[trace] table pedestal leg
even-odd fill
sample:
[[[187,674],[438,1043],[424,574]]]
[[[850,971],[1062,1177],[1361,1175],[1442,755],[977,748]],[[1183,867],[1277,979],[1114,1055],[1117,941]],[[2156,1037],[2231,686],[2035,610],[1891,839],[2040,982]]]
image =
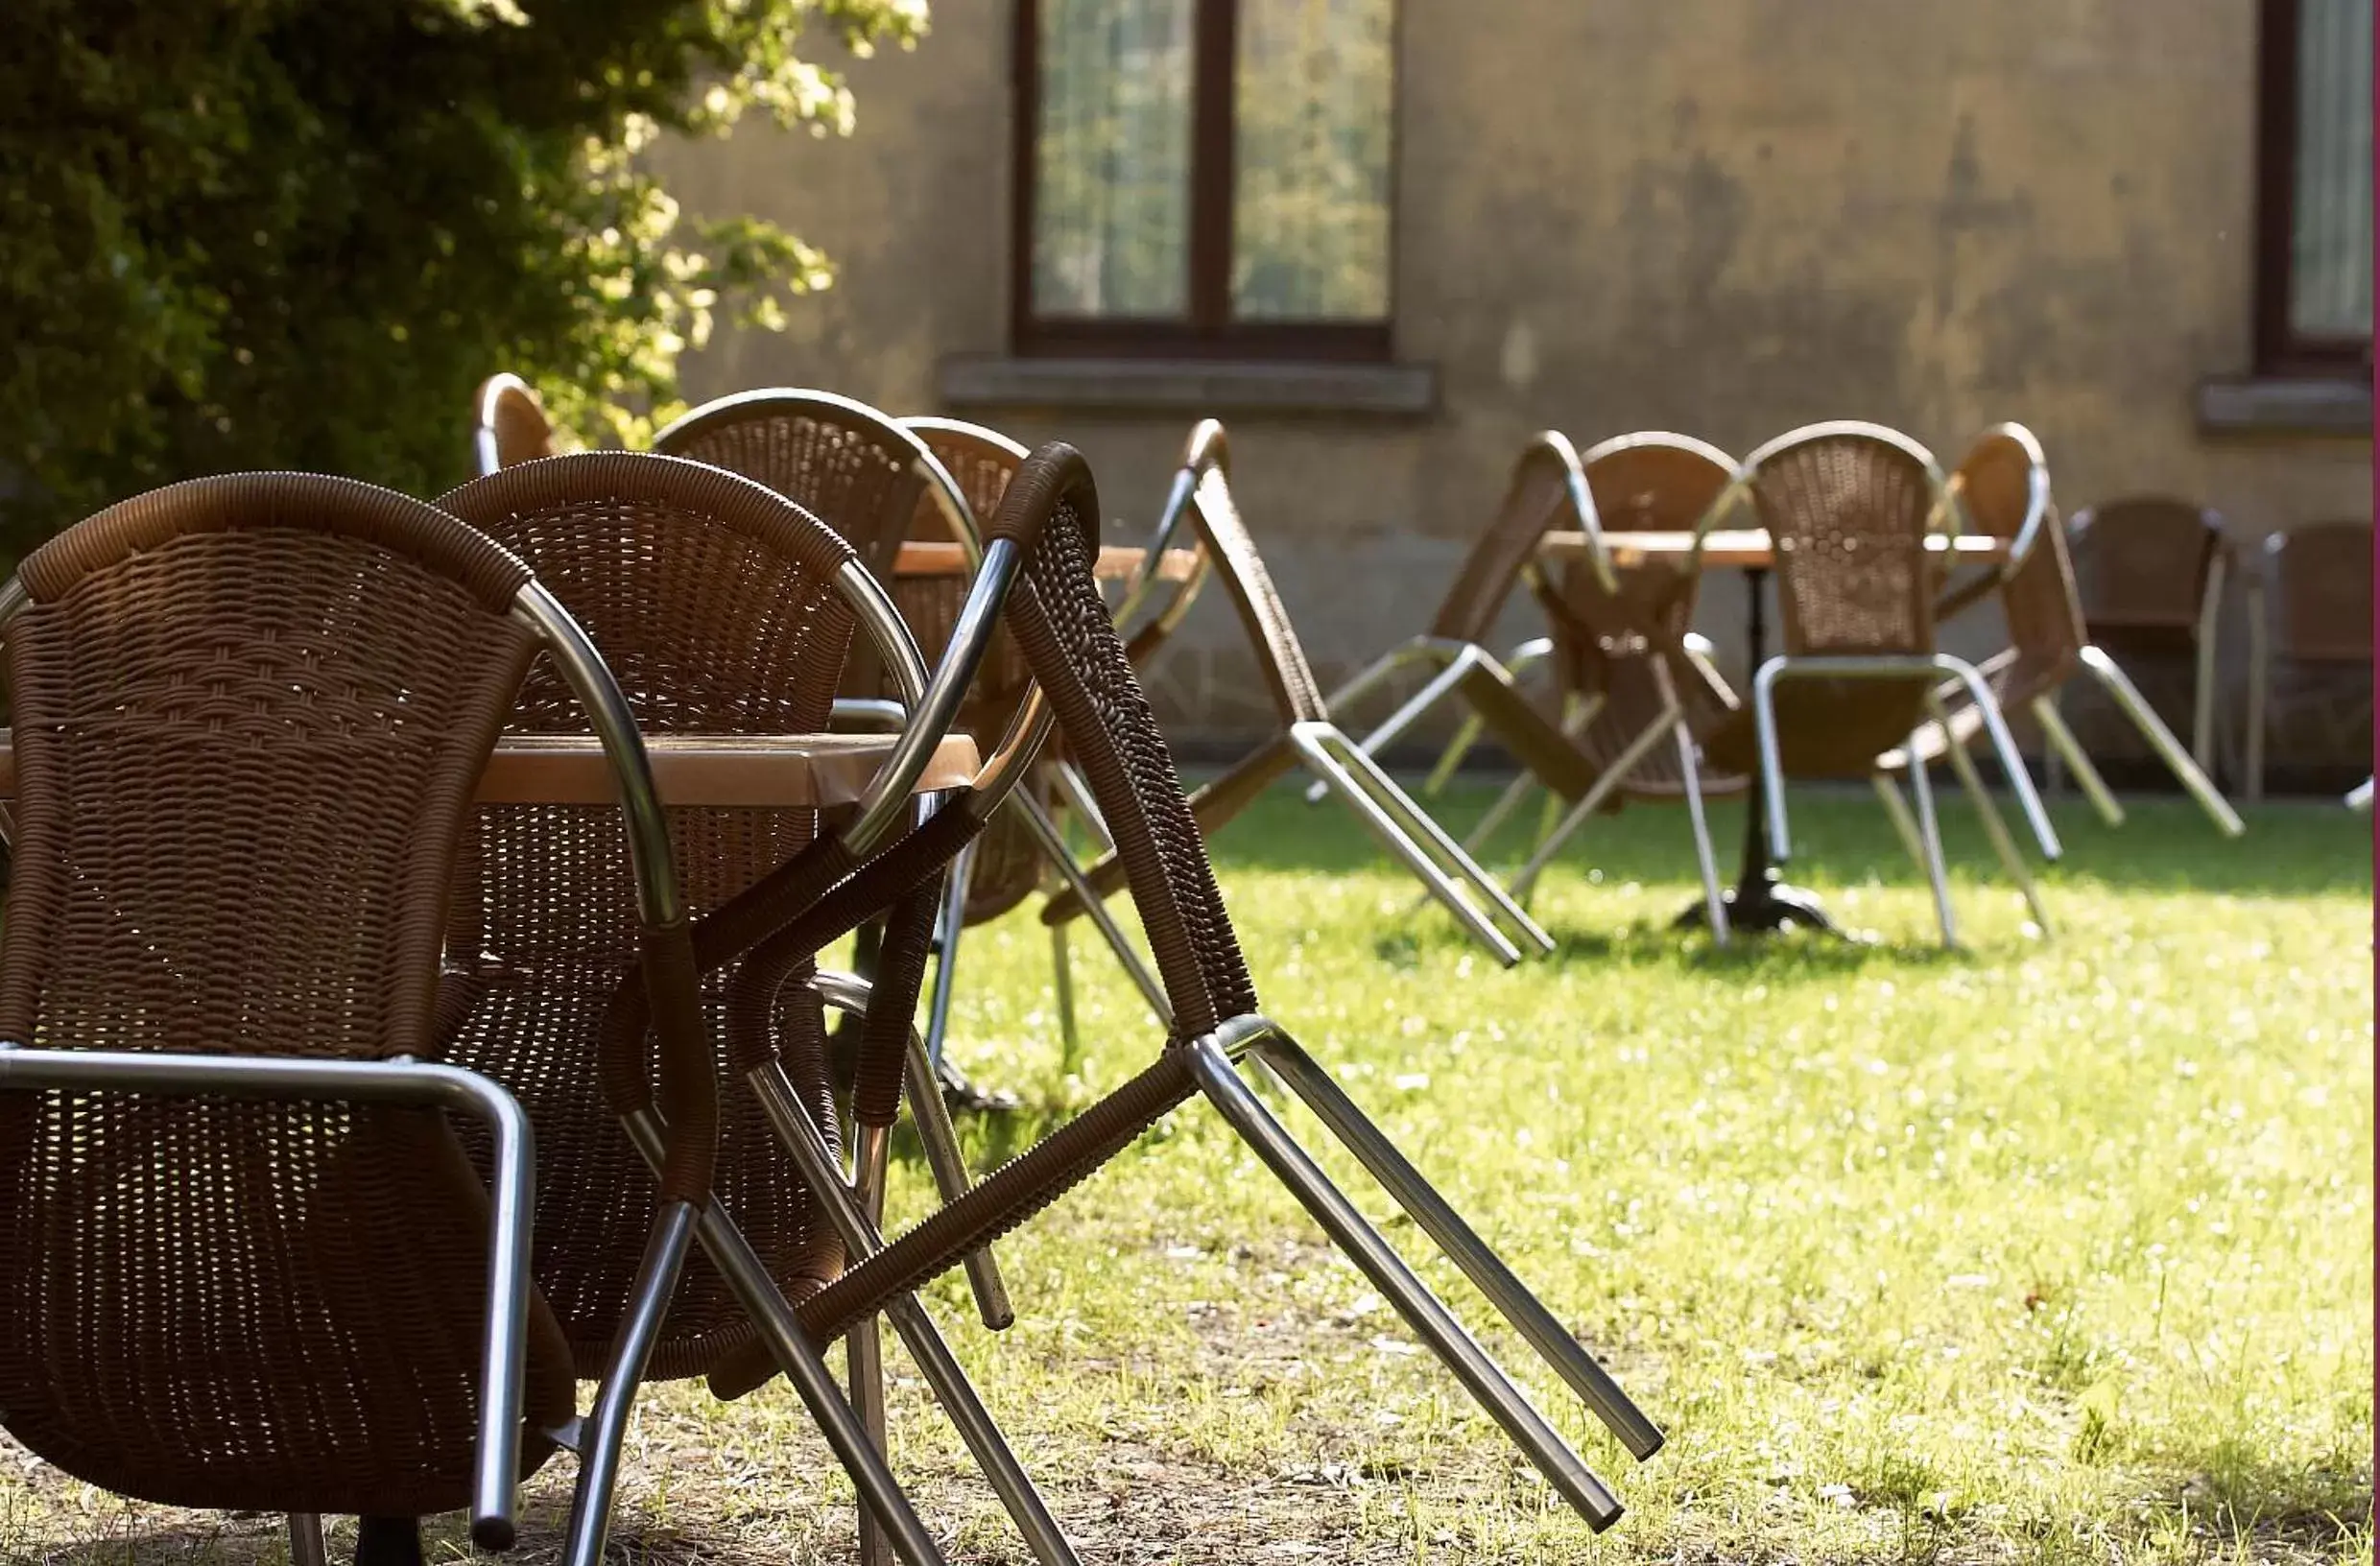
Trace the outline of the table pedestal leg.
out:
[[[1747,797],[1748,809],[1740,872],[1736,886],[1723,894],[1731,931],[1765,933],[1787,929],[1805,929],[1842,935],[1812,892],[1784,884],[1770,859],[1766,829],[1765,785],[1756,767]],[[1750,666],[1755,672],[1766,658],[1764,591],[1767,570],[1754,568],[1745,571],[1748,592],[1748,643]],[[1703,902],[1700,897],[1673,921],[1676,929],[1706,927],[1709,918]]]

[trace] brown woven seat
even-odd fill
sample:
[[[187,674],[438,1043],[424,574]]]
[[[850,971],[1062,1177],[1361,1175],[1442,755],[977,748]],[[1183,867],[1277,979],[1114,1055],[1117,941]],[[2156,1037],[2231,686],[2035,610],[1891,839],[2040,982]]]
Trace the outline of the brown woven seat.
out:
[[[1904,436],[1879,425],[1841,420],[1788,432],[1748,456],[1723,508],[1737,494],[1750,499],[1774,549],[1785,651],[1756,671],[1752,705],[1720,724],[1704,741],[1713,764],[1732,770],[1761,767],[1772,855],[1780,863],[1789,856],[1784,786],[1787,779],[1873,776],[1879,757],[1911,740],[1922,722],[1941,717],[1935,688],[1946,677],[1957,681],[1979,711],[2043,853],[2055,859],[2059,845],[1988,688],[1973,666],[1935,648],[1933,613],[1936,588],[1926,539],[1956,521],[1947,483],[1928,451]],[[1919,815],[1916,845],[1930,881],[1945,944],[1957,940],[1924,767],[1909,769]]]
[[[473,447],[476,471],[483,476],[504,467],[558,454],[561,449],[538,395],[517,375],[502,372],[482,383],[473,395],[475,415]]]
[[[2277,671],[2330,672],[2331,678],[2359,668],[2368,674],[2372,656],[2372,524],[2368,521],[2329,521],[2269,535],[2265,542],[2251,607],[2251,655],[2249,680],[2248,770],[2251,796],[2261,796],[2270,713]]]
[[[2009,558],[1986,585],[1997,587],[2011,645],[1977,667],[2002,711],[2029,710],[2040,724],[2051,755],[2062,757],[2108,824],[2121,824],[2125,814],[2059,714],[2057,694],[2076,675],[2088,673],[2109,695],[2221,829],[2230,836],[2245,830],[2239,819],[2107,652],[2090,642],[2045,459],[2035,438],[2020,424],[2003,424],[1987,431],[1973,445],[1949,482],[1974,528],[2008,542]],[[1949,757],[1974,797],[2004,864],[2041,914],[2030,878],[1964,759],[1964,747],[1987,729],[1986,715],[1955,681],[1936,691],[1948,718],[1919,730],[1913,745],[1923,762]],[[1905,747],[1881,758],[1880,774],[1906,771],[1910,751]],[[1937,604],[1964,604],[1975,601],[1972,594],[1953,594]],[[1894,794],[1885,794],[1899,822],[1908,823]]]
[[[692,1015],[667,979],[687,954],[666,842],[634,829],[653,794],[638,740],[584,640],[514,556],[428,506],[352,480],[258,473],[178,484],[104,511],[35,551],[0,602],[13,707],[14,861],[0,962],[0,1406],[15,1437],[71,1474],[123,1493],[178,1506],[292,1511],[294,1552],[320,1558],[319,1512],[427,1513],[471,1505],[479,1543],[511,1545],[513,1487],[573,1414],[573,1355],[549,1298],[528,1283],[530,1201],[569,1175],[570,1148],[546,1147],[549,1179],[536,1183],[512,1081],[478,1073],[449,1052],[438,1021],[442,921],[474,785],[535,655],[552,652],[569,677],[544,682],[606,737],[631,828],[624,850],[618,807],[588,826],[636,876],[618,944],[655,982],[666,1192],[683,1204],[707,1191],[712,1129],[708,1070],[685,1071]],[[638,1038],[613,1065],[625,1105],[652,1105],[656,1083]],[[641,1368],[627,1353],[587,1368],[624,1407]],[[489,1148],[494,1198],[465,1153]],[[440,1108],[487,1123],[462,1140]]]
[[[800,1307],[803,1323],[821,1341],[879,1310],[1049,1205],[1192,1095],[1204,1093],[1536,1462],[1559,1491],[1599,1528],[1617,1516],[1617,1503],[1322,1174],[1237,1076],[1236,1059],[1251,1052],[1267,1059],[1640,1458],[1657,1447],[1660,1434],[1283,1031],[1255,1013],[1255,997],[1180,783],[1090,571],[1099,507],[1087,467],[1069,447],[1044,446],[1013,478],[989,537],[1033,539],[1008,620],[1094,794],[1162,974],[1174,1020],[1155,1061],[1113,1094],[849,1270]],[[926,843],[928,826],[859,873],[899,885],[948,860],[957,842]],[[766,1376],[767,1364],[748,1354],[713,1376],[714,1389],[734,1393]],[[988,806],[969,800],[957,814],[979,820]],[[1215,550],[1228,576],[1227,534]]]
[[[1508,965],[1519,961],[1520,948],[1495,924],[1498,917],[1539,950],[1552,950],[1552,940],[1483,868],[1331,721],[1324,698],[1229,490],[1227,443],[1222,424],[1209,418],[1194,428],[1174,487],[1233,603],[1281,725],[1280,729],[1192,796],[1189,807],[1202,833],[1218,831],[1286,771],[1302,765],[1362,818],[1383,843],[1467,930]],[[1042,919],[1055,926],[1085,914],[1092,902],[1124,886],[1128,871],[1118,853],[1110,852],[1085,872],[1089,894],[1069,887],[1044,906]]]
[[[758,738],[825,730],[856,627],[866,626],[896,697],[914,706],[923,689],[923,662],[844,537],[782,495],[715,466],[646,454],[602,452],[510,468],[451,492],[440,504],[518,553],[588,628],[646,731]],[[543,1145],[567,1149],[573,1177],[541,1193],[537,1225],[541,1272],[582,1364],[592,1363],[623,1329],[627,1281],[640,1264],[635,1230],[653,1201],[635,1144],[591,1074],[567,1066],[641,1031],[642,993],[620,938],[631,889],[618,857],[589,827],[584,806],[481,806],[474,847],[455,900],[445,1009],[457,1055],[518,1081]],[[722,1103],[713,1200],[750,1266],[740,1274],[715,1255],[690,1266],[650,1349],[654,1375],[702,1376],[741,1350],[809,1372],[811,1392],[840,1402],[791,1313],[842,1271],[845,1243],[815,1184],[789,1167],[782,1129],[745,1083],[757,1069],[778,1072],[828,1150],[841,1136],[821,1004],[806,963],[773,980],[760,1026],[732,1031],[725,1019],[747,952],[808,912],[850,866],[815,809],[670,807],[666,819],[696,921],[693,985],[709,1026],[703,1062],[735,1087]],[[891,1080],[864,1078],[853,1109],[877,1145],[860,1158],[880,1198],[885,1144],[910,1061],[894,1047]],[[939,1095],[917,1095],[918,1127],[948,1195],[967,1188]],[[511,719],[522,734],[570,732],[573,719],[534,680]],[[878,977],[904,1039],[916,990],[915,973]],[[926,1537],[893,1489],[895,1538],[911,1559]],[[985,1313],[1005,1327],[1010,1313],[989,1273]],[[882,1462],[839,1452],[865,1483]],[[855,1369],[873,1379],[872,1334]],[[908,903],[867,910],[903,919]],[[910,899],[931,914],[933,888]]]

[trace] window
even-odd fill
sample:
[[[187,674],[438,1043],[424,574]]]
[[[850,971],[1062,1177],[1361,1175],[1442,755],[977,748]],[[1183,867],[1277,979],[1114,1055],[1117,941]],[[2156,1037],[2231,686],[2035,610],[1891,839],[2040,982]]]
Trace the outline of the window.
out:
[[[1016,344],[1018,352],[1386,359],[1389,348],[1393,0],[1018,0]]]
[[[2257,352],[2259,371],[2269,374],[2366,373],[2370,363],[2372,336],[2372,123],[2373,0],[2264,0],[2262,32]]]

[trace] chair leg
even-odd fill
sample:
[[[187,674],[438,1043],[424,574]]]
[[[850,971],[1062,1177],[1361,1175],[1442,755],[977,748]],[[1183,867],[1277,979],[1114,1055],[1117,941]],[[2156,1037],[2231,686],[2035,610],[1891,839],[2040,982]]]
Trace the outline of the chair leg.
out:
[[[1484,731],[1484,723],[1474,712],[1464,719],[1424,782],[1422,790],[1424,797],[1435,797],[1444,788]]]
[[[2348,808],[2368,813],[2373,809],[2374,795],[2374,778],[2368,777],[2365,782],[2357,786],[2344,796],[2344,802]]]
[[[1339,1085],[1294,1038],[1276,1029],[1254,1044],[1251,1054],[1267,1064],[1414,1220],[1640,1461],[1658,1451],[1665,1437],[1594,1358],[1522,1282]]]
[[[2198,625],[2191,755],[2201,772],[2213,772],[2214,713],[2220,664],[2218,642],[2226,573],[2225,554],[2219,550],[2211,560]]]
[[[2063,720],[2053,697],[2037,698],[2032,708],[2047,741],[2047,755],[2061,758],[2100,817],[2110,827],[2124,824],[2125,812]]]
[[[2057,860],[2063,849],[1999,706],[1979,671],[1964,661],[1943,656],[1937,660],[1959,679],[1979,713],[2010,786],[2016,798],[2046,859]]]
[[[2225,835],[2234,837],[2244,834],[2244,822],[2112,659],[2097,647],[2084,647],[2082,655],[2084,664],[2156,751],[2172,772]]]
[[[2041,791],[2047,798],[2062,797],[2065,785],[2065,760],[2054,741],[2048,740],[2047,732],[2050,723],[2056,721],[2057,695],[2054,691],[2034,700],[2031,708],[2044,729],[2045,743],[2042,763]],[[2054,716],[2050,720],[2040,720],[2040,714],[2046,710]]]
[[[1566,815],[1538,845],[1512,880],[1514,895],[1525,895],[1544,868],[1623,782],[1639,763],[1668,733],[1678,721],[1674,708],[1638,732],[1611,764],[1604,769],[1586,794],[1571,805]]]
[[[1462,841],[1464,850],[1476,856],[1482,853],[1495,833],[1537,784],[1535,776],[1525,769],[1513,777],[1468,834]]]
[[[943,903],[940,911],[935,935],[936,970],[929,1004],[925,1045],[927,1056],[939,1076],[946,1043],[949,1013],[955,988],[955,971],[964,922],[964,912],[971,882],[976,844],[970,842],[961,851],[947,877]]]
[[[1595,1530],[1606,1529],[1622,1512],[1616,1497],[1566,1443],[1520,1390],[1336,1186],[1250,1089],[1211,1034],[1184,1045],[1189,1064],[1209,1103],[1299,1200],[1321,1227],[1543,1473],[1551,1484]]]
[[[1107,901],[1092,890],[1080,864],[1076,861],[1056,822],[1037,801],[1019,794],[1011,795],[1011,806],[1018,810],[1045,858],[1076,893],[1089,920],[1104,938],[1160,1023],[1171,1026],[1172,1008],[1159,981],[1147,966],[1107,908]],[[1071,1007],[1070,989],[1062,998],[1062,1004]]]
[[[2035,882],[1981,780],[1964,747],[1954,742],[1946,747],[1949,764],[1973,803],[1987,836],[2007,873],[2018,887],[2035,924],[2046,937],[2053,930]],[[1937,718],[1944,718],[1938,703],[1935,708]]]
[[[287,1517],[290,1560],[293,1566],[327,1566],[326,1549],[321,1516],[314,1513],[289,1513]]]
[[[1389,813],[1363,789],[1341,762],[1299,731],[1293,731],[1292,741],[1300,757],[1359,817],[1394,857],[1401,861],[1475,937],[1491,950],[1505,967],[1518,963],[1521,952],[1464,894],[1461,887],[1400,829]]]
[[[695,1230],[706,1258],[733,1293],[855,1485],[862,1506],[873,1512],[904,1566],[946,1566],[945,1559],[870,1439],[865,1428],[766,1268],[716,1197],[702,1208]],[[659,1168],[664,1136],[656,1117],[639,1112],[624,1122],[648,1162]],[[847,1202],[849,1196],[838,1174],[831,1181],[804,1174],[832,1213],[837,1193]],[[570,1566],[595,1566],[592,1559],[570,1562]]]
[[[928,1058],[922,1039],[913,1028],[909,1035],[905,1072],[914,1123],[940,1197],[945,1205],[964,1196],[972,1184],[940,1087],[940,1074]],[[981,1317],[988,1330],[1001,1331],[1013,1323],[1013,1311],[991,1250],[987,1246],[966,1255],[964,1265]],[[810,985],[823,1002],[848,1016],[864,1017],[872,990],[868,982],[848,973],[821,969],[811,976]]]
[[[1359,747],[1368,756],[1375,756],[1404,733],[1415,723],[1458,688],[1463,677],[1483,659],[1477,648],[1464,647],[1417,691],[1361,740]],[[1308,804],[1320,803],[1328,790],[1319,781],[1308,788],[1304,796]]]
[[[1460,844],[1366,754],[1338,730],[1326,726],[1314,731],[1311,737],[1318,747],[1335,745],[1343,748],[1353,778],[1412,841],[1423,846],[1438,863],[1468,884],[1486,902],[1487,906],[1541,951],[1554,951],[1555,941],[1508,892],[1501,884],[1462,848]]]
[[[1693,736],[1682,719],[1672,724],[1678,748],[1683,795],[1706,902],[1706,919],[1716,945],[1728,945],[1730,935],[1726,907],[1706,819],[1701,783],[1701,761]]]
[[[1080,1566],[1076,1554],[929,1316],[913,1293],[888,1300],[883,1313],[1019,1530],[1039,1566]],[[855,1262],[874,1255],[885,1247],[880,1226],[869,1221],[838,1176],[831,1151],[779,1065],[773,1062],[752,1071],[747,1080],[804,1181],[813,1188]],[[772,1289],[769,1303],[788,1322],[794,1321],[790,1311]]]
[[[1870,774],[1874,791],[1905,850],[1913,861],[1922,866],[1926,864],[1925,851],[1915,820],[1897,786],[1889,774],[1880,771]],[[1913,756],[1912,765],[1919,765]]]
[[[1909,775],[1916,802],[1922,853],[1921,863],[1930,881],[1943,944],[1948,948],[1956,948],[1959,943],[1946,881],[1946,871],[1927,768],[1914,757],[1918,737],[1913,732],[1910,743],[1914,754]]]
[[[2248,594],[2249,651],[2246,719],[2244,793],[2250,802],[2260,802],[2264,796],[2266,735],[2271,670],[2270,629],[2264,594],[2260,580],[2251,577]]]
[[[882,1349],[875,1317],[857,1321],[845,1336],[846,1382],[850,1397],[870,1442],[881,1458],[889,1452]],[[859,1126],[853,1151],[851,1195],[871,1227],[881,1228],[885,1188],[889,1173],[890,1127]],[[892,1566],[891,1543],[868,1507],[859,1508],[859,1557],[864,1566]]]
[[[1061,1039],[1061,1075],[1072,1075],[1078,1068],[1083,1055],[1071,974],[1070,945],[1067,925],[1058,924],[1049,927],[1055,1001]]]
[[[353,1566],[425,1566],[419,1518],[415,1517],[366,1516],[358,1519]],[[299,1565],[293,1552],[293,1566]]]
[[[914,1118],[925,1156],[940,1198],[946,1205],[963,1198],[972,1185],[947,1107],[941,1095],[939,1075],[926,1054],[922,1040],[912,1031],[907,1067]],[[966,1255],[965,1267],[980,1317],[988,1330],[1002,1331],[1013,1323],[1014,1311],[991,1250],[988,1246]]]
[[[579,1474],[568,1520],[563,1559],[565,1566],[600,1566],[610,1520],[629,1418],[653,1348],[659,1336],[697,1229],[696,1211],[690,1202],[666,1203],[655,1217],[594,1408],[582,1427]]]

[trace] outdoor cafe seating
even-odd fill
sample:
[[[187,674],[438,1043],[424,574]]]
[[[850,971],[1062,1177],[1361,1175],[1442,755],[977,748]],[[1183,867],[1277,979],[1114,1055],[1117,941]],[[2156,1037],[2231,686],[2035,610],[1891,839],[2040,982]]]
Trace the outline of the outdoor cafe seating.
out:
[[[895,417],[829,392],[768,388],[696,409],[641,452],[568,452],[525,383],[497,375],[476,396],[468,430],[480,477],[430,504],[337,477],[251,474],[178,484],[91,516],[29,556],[0,597],[13,725],[0,757],[13,866],[0,967],[0,1156],[37,1173],[1,1252],[0,1410],[17,1440],[92,1484],[178,1506],[287,1512],[293,1559],[321,1561],[324,1514],[360,1516],[359,1561],[417,1561],[420,1517],[464,1508],[482,1549],[514,1542],[520,1482],[566,1448],[578,1456],[562,1558],[602,1560],[632,1408],[646,1382],[694,1378],[730,1404],[784,1375],[858,1494],[862,1558],[927,1566],[944,1552],[891,1464],[882,1328],[891,1326],[1034,1560],[1065,1566],[1078,1553],[927,1308],[924,1286],[956,1271],[992,1332],[1046,1305],[1012,1295],[1000,1246],[1192,1099],[1203,1099],[1574,1511],[1601,1530],[1621,1501],[1243,1075],[1252,1061],[1310,1113],[1632,1458],[1652,1457],[1663,1432],[1293,1034],[1299,997],[1261,1008],[1207,839],[1301,765],[1507,963],[1556,945],[1518,903],[1585,822],[1657,800],[1684,803],[1702,898],[1679,916],[1714,936],[1831,922],[1813,895],[1782,884],[1789,782],[1870,779],[1931,890],[1942,940],[1957,939],[1928,767],[1950,765],[2044,933],[2048,912],[1967,748],[1986,740],[2042,855],[2061,849],[2003,713],[2023,708],[2087,779],[2049,703],[2075,672],[2130,690],[2086,634],[2044,454],[2021,425],[1988,430],[1951,475],[1899,431],[1844,421],[1788,431],[1739,462],[1691,436],[1637,431],[1579,449],[1555,431],[1533,437],[1436,620],[1325,698],[1233,496],[1223,426],[1197,424],[1145,548],[1102,546],[1100,491],[1080,453],[949,419]],[[980,1179],[963,1157],[941,1068],[962,933],[1040,893],[1054,942],[1060,1032],[1074,1049],[1065,925],[1089,916],[1149,1006],[1147,1062]],[[1213,781],[1186,783],[1142,685],[1208,575],[1222,581],[1280,715],[1277,733]],[[1449,697],[1470,713],[1438,773],[1484,736],[1523,764],[1473,847],[1536,786],[1560,802],[1508,891],[1375,759]],[[1737,696],[1692,628],[1703,570],[1749,572],[1749,700]],[[1997,593],[2011,645],[1977,664],[1941,650],[1937,624]],[[914,1227],[886,1229],[894,1130],[909,1126],[934,1188]],[[1749,795],[1742,870],[1721,888],[1704,794]],[[2160,724],[2159,751],[2226,832],[2240,821]],[[1360,742],[1340,724],[1406,668],[1423,676]],[[1488,644],[1515,595],[1550,631],[1502,658]],[[1769,656],[1759,579],[1774,574],[1784,634]],[[1136,943],[1106,905],[1121,890],[1137,916]]]

